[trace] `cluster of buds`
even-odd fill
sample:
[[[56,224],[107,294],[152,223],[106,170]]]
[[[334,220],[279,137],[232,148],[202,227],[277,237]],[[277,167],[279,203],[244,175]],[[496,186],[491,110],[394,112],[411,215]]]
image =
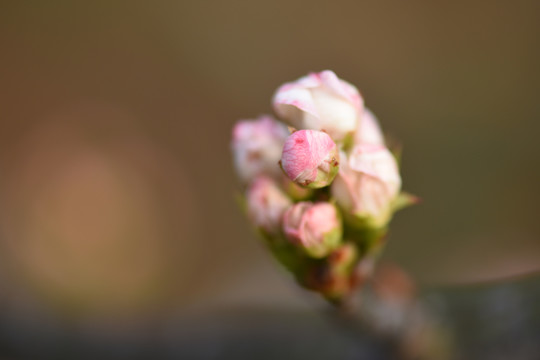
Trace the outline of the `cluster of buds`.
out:
[[[401,179],[396,158],[387,147],[377,119],[364,105],[362,97],[354,86],[338,78],[331,70],[313,73],[278,88],[273,98],[273,107],[279,121],[268,115],[238,122],[233,129],[232,147],[236,171],[244,186],[243,198],[247,214],[252,223],[261,233],[276,259],[288,269],[302,286],[318,292],[333,303],[341,303],[370,276],[373,265],[383,246],[388,224],[395,211],[414,202],[415,198],[401,191]]]

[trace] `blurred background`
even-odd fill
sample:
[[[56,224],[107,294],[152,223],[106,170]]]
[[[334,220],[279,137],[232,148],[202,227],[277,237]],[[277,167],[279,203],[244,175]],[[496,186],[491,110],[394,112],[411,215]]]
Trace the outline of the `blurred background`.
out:
[[[468,290],[486,296],[474,284],[504,281],[502,298],[495,307],[505,314],[511,305],[521,309],[514,296],[538,296],[535,277],[515,291],[513,278],[540,270],[540,165],[540,101],[540,3],[536,1],[472,1],[460,4],[425,1],[210,1],[48,2],[1,2],[0,9],[0,351],[9,358],[87,358],[112,351],[116,358],[158,358],[167,354],[191,354],[193,358],[219,358],[231,339],[229,329],[245,330],[245,317],[262,324],[254,337],[285,340],[302,359],[304,346],[334,334],[317,315],[323,303],[298,289],[268,254],[234,202],[238,185],[233,172],[229,144],[233,122],[271,112],[270,98],[278,86],[313,71],[330,69],[357,86],[384,129],[403,144],[403,188],[423,198],[422,204],[396,215],[385,257],[405,269],[422,288],[459,294],[460,302],[468,305]],[[314,336],[304,335],[294,316],[304,317]],[[301,339],[283,336],[282,325],[287,323]]]

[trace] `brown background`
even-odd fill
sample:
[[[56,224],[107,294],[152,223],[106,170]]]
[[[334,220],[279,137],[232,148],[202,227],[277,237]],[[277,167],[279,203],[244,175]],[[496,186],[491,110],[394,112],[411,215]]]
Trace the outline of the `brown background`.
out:
[[[53,311],[54,316],[105,318],[112,313],[132,318],[163,312],[230,304],[305,304],[305,299],[266,253],[233,201],[237,184],[231,165],[229,142],[231,127],[236,120],[271,112],[270,98],[277,86],[312,71],[330,69],[359,87],[367,104],[378,116],[384,129],[404,144],[404,188],[422,197],[423,203],[396,216],[386,257],[410,271],[421,283],[434,285],[485,280],[529,272],[540,265],[540,225],[539,216],[540,152],[537,139],[540,132],[540,3],[536,1],[433,2],[429,1],[234,1],[72,2],[66,1],[2,2],[0,15],[0,305],[20,311]]]

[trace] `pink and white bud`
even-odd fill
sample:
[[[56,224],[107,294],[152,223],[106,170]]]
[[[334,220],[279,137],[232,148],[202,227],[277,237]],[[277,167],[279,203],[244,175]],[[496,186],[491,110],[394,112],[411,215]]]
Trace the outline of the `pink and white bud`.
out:
[[[232,139],[232,147],[236,171],[241,180],[247,183],[259,175],[267,175],[272,177],[276,177],[280,175],[281,171],[278,163],[280,159],[283,145],[289,133],[285,125],[266,115],[262,116],[255,120],[245,120],[237,122],[233,128]]]
[[[299,202],[288,209],[283,216],[283,228],[286,238],[304,251],[310,256],[316,258],[324,257],[330,253],[340,245],[342,237],[342,222],[335,206],[327,202],[312,203],[310,202]]]
[[[353,215],[364,223],[377,227],[386,225],[391,216],[393,203],[399,193],[401,185],[401,180],[396,160],[386,147],[375,145],[360,145],[354,147],[348,159],[344,160],[342,155],[342,164],[340,171],[333,184],[331,191],[339,206],[345,210],[347,214]]]
[[[285,210],[291,206],[292,202],[281,190],[273,180],[265,176],[261,176],[256,178],[248,188],[246,193],[247,209],[248,215],[254,225],[270,234],[276,234],[281,230],[282,222],[282,217]]]
[[[336,141],[341,141],[348,135],[354,133],[358,125],[359,116],[363,110],[363,100],[355,87],[347,82],[338,78],[334,72],[328,70],[318,73],[312,73],[293,82],[287,83],[278,88],[273,99],[273,106],[276,113],[281,119],[298,129],[307,129],[325,131]]]
[[[286,140],[283,149],[281,160],[281,166],[288,177],[297,184],[311,188],[319,188],[329,185],[333,180],[339,169],[339,152],[337,146],[328,134],[320,131],[310,130],[301,130],[293,133]]]
[[[384,137],[377,119],[374,115],[369,109],[365,108],[360,120],[359,125],[354,137],[354,145],[377,145],[384,146],[385,144]]]

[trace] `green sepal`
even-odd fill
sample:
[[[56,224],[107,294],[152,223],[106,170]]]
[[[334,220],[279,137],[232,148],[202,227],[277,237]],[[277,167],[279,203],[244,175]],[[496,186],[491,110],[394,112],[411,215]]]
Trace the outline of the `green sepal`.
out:
[[[345,275],[350,275],[353,269],[356,264],[358,257],[358,250],[356,244],[352,242],[345,242],[330,255],[328,260],[331,266],[331,271],[336,274]]]
[[[317,183],[320,182],[325,184],[323,186],[313,187],[314,188],[326,187],[330,185],[332,183],[339,171],[339,165],[336,165],[331,167],[331,171],[327,174],[322,171],[319,171],[319,173],[315,182],[313,183]],[[311,184],[307,186],[311,188]]]
[[[318,246],[310,247],[299,247],[300,250],[304,252],[307,256],[318,259],[322,258],[327,256],[341,244],[342,236],[343,232],[341,227],[333,229],[324,235],[323,243]]]
[[[354,142],[355,132],[351,132],[346,135],[345,136],[341,142],[341,147],[340,147],[344,152],[348,152],[350,150],[354,147]]]
[[[265,241],[266,244],[276,260],[290,272],[296,275],[303,272],[306,265],[306,256],[302,253],[291,243],[285,238],[283,234],[275,235],[270,234],[262,229],[260,229],[260,233]]]
[[[320,270],[323,274],[321,277],[321,282],[317,290],[326,300],[335,305],[341,304],[344,299],[348,298],[355,289],[354,273],[358,260],[358,250],[356,244],[348,242],[343,244],[329,255],[326,259]]]
[[[335,163],[331,163],[330,172],[327,173],[319,169],[317,173],[316,179],[312,182],[305,184],[299,184],[302,186],[311,189],[317,189],[329,186],[333,181],[339,171],[339,159],[334,159]]]
[[[344,212],[344,219],[346,224],[352,227],[360,229],[376,229],[386,227],[390,221],[392,217],[392,212],[391,206],[388,206],[386,210],[382,211],[377,217],[371,215],[367,215],[362,213],[350,213]]]
[[[285,192],[289,197],[295,201],[307,201],[313,197],[313,189],[299,185],[289,179],[285,176],[286,180],[283,181],[283,188]]]
[[[345,229],[344,236],[345,241],[350,241],[356,244],[361,256],[364,256],[371,253],[373,250],[381,241],[386,235],[389,229],[385,226],[379,227],[357,227],[345,225]]]
[[[406,192],[400,192],[396,198],[394,200],[391,207],[392,208],[392,212],[396,212],[400,210],[419,203],[420,199],[416,196]]]

